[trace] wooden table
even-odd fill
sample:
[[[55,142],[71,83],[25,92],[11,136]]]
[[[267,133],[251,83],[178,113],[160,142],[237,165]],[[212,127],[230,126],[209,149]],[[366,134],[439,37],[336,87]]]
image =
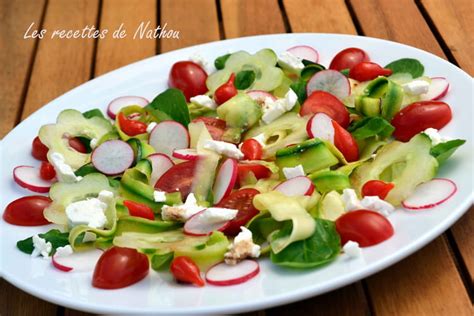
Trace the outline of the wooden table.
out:
[[[24,118],[57,96],[99,75],[137,60],[183,47],[222,39],[260,34],[294,32],[318,32],[356,34],[388,39],[421,48],[450,61],[472,75],[474,71],[473,53],[474,15],[472,0],[348,0],[260,0],[254,1],[216,0],[0,0],[0,103],[3,109],[0,118],[0,137],[2,137]],[[474,237],[474,213],[472,209],[464,217],[443,235],[415,254],[378,274],[330,293],[297,303],[252,313],[256,315],[393,315],[473,315]],[[130,37],[120,40],[106,39],[23,39],[25,31],[32,22],[39,28],[50,30],[59,29],[81,29],[86,25],[95,25],[103,29],[114,29],[122,23],[133,29],[141,22],[149,20],[153,26],[168,23],[169,28],[180,30],[180,40],[134,40]],[[51,304],[31,296],[0,279],[2,315],[85,315],[82,313]]]

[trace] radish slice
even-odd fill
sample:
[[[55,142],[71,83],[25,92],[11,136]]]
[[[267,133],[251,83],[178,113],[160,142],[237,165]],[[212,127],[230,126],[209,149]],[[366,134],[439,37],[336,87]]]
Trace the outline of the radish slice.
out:
[[[152,168],[152,172],[150,178],[150,185],[154,186],[164,173],[170,169],[174,164],[172,160],[166,155],[162,154],[152,154],[147,157],[147,159],[151,162]]]
[[[231,192],[236,182],[238,173],[237,162],[234,160],[229,158],[224,161],[219,170],[217,174],[213,189],[214,199],[214,203],[217,204],[221,202],[223,198],[227,197]]]
[[[323,113],[316,113],[307,123],[306,129],[309,137],[314,138],[318,138],[329,142],[334,144],[334,139],[335,131],[332,123],[332,119],[327,115]]]
[[[19,166],[14,168],[13,173],[13,177],[15,182],[22,187],[36,193],[45,193],[49,192],[51,185],[56,181],[49,180],[45,180],[40,177],[40,172],[37,168],[30,166]]]
[[[136,105],[141,106],[139,107],[144,107],[149,104],[148,100],[142,97],[136,96],[123,96],[115,99],[110,102],[107,108],[107,114],[108,114],[110,118],[115,119],[117,114],[119,113],[121,109],[127,106]]]
[[[319,58],[319,53],[313,48],[309,46],[305,45],[298,45],[300,46],[295,46],[288,49],[287,50],[287,51],[296,56],[302,59],[317,63]]]
[[[230,222],[235,216],[237,213],[236,209],[234,213],[230,214],[231,216],[222,220],[217,220],[217,221],[213,218],[213,214],[220,213],[220,209],[225,215],[229,215],[230,210],[216,207],[205,209],[195,214],[189,218],[186,222],[184,226],[184,233],[188,235],[197,236],[203,236],[210,235],[214,231],[222,231],[226,229]]]
[[[172,156],[175,158],[185,160],[196,160],[199,156],[196,149],[190,148],[187,148],[183,149],[178,149],[174,150]]]
[[[175,121],[163,121],[157,124],[150,134],[149,143],[158,153],[162,153],[171,156],[175,149],[183,149],[189,147],[190,137],[188,132],[186,128],[181,124]]]
[[[98,249],[92,249],[94,250],[87,251],[75,252],[70,255],[66,256],[57,256],[56,254],[52,256],[52,262],[54,267],[62,271],[67,272],[71,271],[78,272],[86,272],[94,270],[96,264],[98,260],[103,253],[104,252]]]
[[[271,94],[265,91],[261,90],[251,90],[246,92],[248,96],[258,103],[260,104],[264,103],[266,98],[269,98],[276,102],[277,98]]]
[[[92,163],[97,170],[107,175],[115,175],[120,174],[127,170],[132,164],[134,160],[134,152],[131,146],[127,143],[123,141],[119,140],[111,140],[103,143],[93,150],[92,155]]]
[[[298,196],[311,195],[314,191],[315,187],[311,180],[305,176],[297,176],[299,177],[292,178],[283,182],[275,187],[274,190],[278,191],[288,196]]]
[[[342,100],[350,95],[350,83],[347,77],[338,71],[332,70],[324,70],[318,72],[312,76],[308,82],[306,87],[307,95],[310,96],[314,91],[319,90],[325,91],[332,94]]]
[[[427,93],[423,94],[420,96],[422,101],[434,100],[438,100],[446,95],[449,89],[449,82],[443,77],[433,77],[432,79],[431,77],[431,82]]]
[[[206,276],[206,281],[210,284],[220,286],[236,285],[247,281],[258,275],[260,270],[258,262],[254,260],[249,260],[247,259],[242,261],[235,265],[229,265],[224,263],[220,263],[212,267],[207,271]]]
[[[411,196],[402,202],[403,207],[407,209],[423,209],[432,208],[446,201],[456,193],[457,189],[456,184],[451,180],[443,178],[436,178],[424,183],[417,186]]]

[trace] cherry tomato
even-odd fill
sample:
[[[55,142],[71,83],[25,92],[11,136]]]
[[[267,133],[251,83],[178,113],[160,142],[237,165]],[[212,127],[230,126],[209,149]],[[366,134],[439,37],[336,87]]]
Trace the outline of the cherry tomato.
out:
[[[155,189],[157,189],[168,193],[179,191],[184,199],[190,193],[197,159],[193,161],[189,161],[177,164],[172,167],[161,176],[158,180],[155,185]]]
[[[82,153],[86,153],[88,152],[86,147],[82,142],[80,139],[73,137],[71,138],[69,138],[68,142],[69,146],[78,152]]]
[[[50,198],[43,196],[26,196],[13,201],[6,207],[3,215],[3,219],[7,222],[14,225],[25,226],[38,226],[50,224],[50,222],[44,217],[43,212],[45,208],[49,206],[53,202]]]
[[[147,128],[146,124],[140,121],[128,119],[127,118],[121,111],[118,115],[118,119],[120,128],[123,132],[129,136],[135,136],[137,135],[146,133]]]
[[[340,151],[348,162],[355,161],[359,159],[359,154],[358,145],[353,136],[346,130],[342,127],[335,121],[333,119],[332,124],[334,128],[334,144],[336,148]]]
[[[49,148],[41,142],[41,141],[38,136],[36,137],[35,137],[32,143],[32,150],[31,152],[33,157],[38,160],[43,161],[47,161],[47,154],[49,150]]]
[[[206,285],[200,274],[199,268],[192,259],[186,256],[178,256],[172,260],[170,267],[170,271],[176,280],[180,282],[189,283],[193,284],[199,287]]]
[[[40,171],[40,177],[45,180],[52,180],[56,175],[56,173],[54,167],[48,162],[43,161],[41,164]]]
[[[207,81],[207,74],[203,68],[199,65],[193,62],[189,61],[180,61],[173,65],[170,72],[169,77],[168,83],[170,87],[179,89],[183,92],[188,102],[190,98],[194,96],[203,94],[207,92],[206,79]]]
[[[235,79],[235,75],[236,74],[232,73],[227,82],[223,84],[219,87],[216,90],[214,94],[214,98],[217,104],[220,105],[224,103],[228,100],[235,96],[237,94],[237,90],[234,84]]]
[[[338,70],[338,71],[346,69],[350,69],[359,63],[369,61],[369,57],[366,52],[358,48],[352,47],[343,50],[336,54],[336,55],[331,62],[329,68],[330,69]]]
[[[344,214],[337,219],[335,223],[336,225],[336,229],[340,235],[341,239],[341,244],[343,245],[348,241],[355,241],[362,247],[372,246],[386,240],[392,236],[394,232],[392,225],[384,216],[376,212],[368,210],[356,210]]]
[[[379,180],[371,180],[366,182],[363,186],[361,191],[363,196],[377,196],[381,199],[385,199],[389,192],[394,188],[394,184],[392,183],[387,183],[383,181]]]
[[[300,115],[304,116],[309,114],[324,113],[326,114],[334,120],[345,129],[349,124],[350,120],[349,113],[342,102],[338,98],[327,92],[323,91],[315,91],[306,99],[302,106],[300,111]]]
[[[201,117],[194,119],[193,122],[196,122],[203,121],[211,136],[214,140],[221,140],[223,134],[224,134],[226,127],[226,123],[224,120],[216,118],[210,117]]]
[[[118,247],[114,246],[103,253],[99,259],[96,265],[93,276],[92,285],[95,287],[103,289],[116,289],[126,287],[135,283],[141,280],[147,276],[149,271],[149,264],[148,257],[144,254],[139,252],[135,249]]]
[[[218,207],[234,209],[238,210],[236,217],[230,221],[229,225],[225,228],[224,233],[228,235],[237,235],[240,231],[240,227],[245,225],[255,216],[260,212],[253,206],[253,200],[254,196],[260,193],[258,190],[249,188],[247,189],[241,189],[232,193],[218,204]]]
[[[150,207],[144,204],[129,200],[124,200],[123,203],[128,209],[131,216],[139,217],[151,220],[155,219],[153,211]]]
[[[263,152],[263,148],[261,144],[258,141],[254,139],[247,139],[242,143],[241,150],[244,155],[244,159],[251,160],[258,160],[262,159]]]
[[[448,104],[438,101],[422,101],[413,103],[404,108],[395,115],[391,122],[395,129],[393,134],[396,139],[402,141],[409,141],[412,137],[428,128],[440,129],[450,122],[452,118],[451,110]]]
[[[360,81],[366,81],[374,79],[379,76],[389,76],[392,74],[392,70],[383,68],[379,65],[375,63],[371,62],[361,62],[350,69],[349,76],[351,78]]]
[[[255,178],[258,179],[266,178],[270,177],[272,173],[271,172],[268,168],[260,164],[256,163],[239,163],[238,166],[238,176],[239,182],[240,182],[248,176],[250,172],[254,174]]]

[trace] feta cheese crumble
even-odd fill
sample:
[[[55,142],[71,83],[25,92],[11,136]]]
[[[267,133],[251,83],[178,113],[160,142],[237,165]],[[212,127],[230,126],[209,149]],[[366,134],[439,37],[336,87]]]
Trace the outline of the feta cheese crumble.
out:
[[[92,140],[91,138],[89,145],[91,149],[95,149],[96,148],[98,144],[98,140],[97,138],[93,138]]]
[[[193,215],[205,209],[204,207],[198,205],[195,197],[193,193],[190,193],[187,197],[185,203],[181,205],[175,205],[171,206],[165,205],[162,208],[161,214],[163,220],[168,221],[181,221],[183,222],[190,218]]]
[[[294,167],[284,167],[282,170],[283,174],[285,175],[286,179],[289,179],[294,178],[300,176],[305,176],[305,173],[302,165],[301,164]]]
[[[55,253],[55,257],[65,257],[71,255],[73,252],[73,250],[71,246],[70,245],[66,245],[66,246],[57,248]]]
[[[65,211],[68,219],[69,226],[73,227],[79,225],[86,225],[92,228],[103,228],[107,221],[105,214],[106,209],[108,208],[108,204],[113,200],[113,193],[109,191],[104,190],[99,193],[98,198],[91,198],[71,203],[67,206]]]
[[[341,197],[345,206],[345,210],[348,211],[354,210],[361,209],[363,208],[359,200],[355,191],[356,190],[350,189],[344,189]]]
[[[52,250],[52,245],[50,242],[46,242],[46,240],[40,237],[37,234],[32,237],[34,249],[30,256],[34,257],[43,256],[44,258],[48,257]]]
[[[252,138],[254,139],[264,147],[265,145],[266,138],[264,134],[262,133]]]
[[[426,81],[422,80],[413,80],[413,81],[406,83],[402,85],[403,88],[405,93],[407,93],[411,95],[420,95],[428,92],[430,84]]]
[[[241,231],[234,239],[233,243],[229,245],[228,249],[229,251],[225,253],[224,257],[225,259],[225,263],[230,265],[234,265],[243,260],[249,257],[256,258],[260,256],[260,246],[253,243],[252,232],[245,227],[241,225]]]
[[[244,155],[236,145],[228,142],[211,140],[207,140],[204,144],[203,148],[216,152],[216,153],[224,155],[230,158],[239,159],[237,160],[243,159]]]
[[[282,98],[275,100],[269,97],[265,98],[263,106],[263,112],[262,119],[264,123],[268,124],[275,120],[286,112],[291,110],[295,105],[298,99],[296,94],[291,88],[287,93],[284,98]]]
[[[360,202],[363,207],[363,208],[375,211],[387,217],[388,216],[395,210],[395,207],[391,204],[381,199],[377,196],[365,196]]]
[[[163,202],[167,201],[166,200],[166,192],[160,191],[154,191],[154,201],[158,203]]]
[[[54,168],[56,172],[56,176],[59,182],[73,183],[79,181],[83,178],[75,175],[73,170],[71,166],[65,163],[65,159],[64,156],[59,153],[55,152],[53,152],[50,156],[50,161]]]
[[[147,127],[146,131],[149,135],[151,133],[153,129],[157,126],[157,123],[155,122],[151,122]]]
[[[210,224],[214,224],[227,221],[234,219],[238,212],[238,210],[225,208],[213,207],[209,207],[211,208],[208,208],[203,212],[201,217],[202,221]]]
[[[82,242],[84,243],[91,242],[95,241],[97,239],[97,235],[95,233],[89,232],[85,232],[84,235]]]
[[[206,95],[196,95],[198,96],[191,97],[190,100],[191,102],[204,107],[214,110],[217,108],[217,104],[213,99]]]
[[[348,241],[347,241],[343,247],[343,250],[346,255],[350,258],[356,258],[360,257],[362,253],[361,248],[360,248],[358,243],[350,240]]]
[[[212,72],[214,70],[212,66],[210,66],[208,62],[200,53],[196,52],[190,56],[189,59],[193,62],[201,66],[208,74]]]
[[[431,140],[432,144],[432,146],[435,146],[441,143],[447,142],[448,141],[452,139],[448,137],[443,137],[443,136],[439,134],[438,130],[433,128],[429,128],[425,130],[424,129],[423,133],[428,136]]]
[[[278,58],[279,59],[279,63],[281,63],[289,68],[299,71],[303,69],[305,67],[302,61],[303,60],[290,52],[286,51],[282,53],[281,53]]]

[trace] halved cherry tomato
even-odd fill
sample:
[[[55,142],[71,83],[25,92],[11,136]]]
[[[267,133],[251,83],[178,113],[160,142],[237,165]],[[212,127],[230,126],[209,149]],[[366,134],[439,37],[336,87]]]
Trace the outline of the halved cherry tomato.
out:
[[[369,57],[366,52],[358,48],[352,47],[343,50],[336,54],[336,55],[333,59],[330,64],[329,69],[339,70],[350,69],[356,65],[362,62],[369,61]]]
[[[227,235],[237,235],[240,231],[240,227],[245,225],[255,216],[260,212],[253,206],[253,200],[254,196],[260,193],[258,190],[249,188],[247,189],[241,189],[232,193],[227,197],[220,202],[217,206],[222,208],[237,209],[238,212],[235,218],[230,221],[228,225],[223,232]]]
[[[306,99],[302,106],[300,111],[300,115],[304,116],[309,114],[324,113],[326,114],[334,120],[340,125],[346,129],[349,124],[350,120],[349,113],[342,102],[338,98],[331,94],[327,92],[323,91],[315,91]]]
[[[174,165],[159,178],[155,185],[155,189],[170,193],[173,192],[179,191],[184,199],[190,192],[197,160],[192,161],[188,161]]]
[[[123,203],[128,209],[131,216],[139,217],[147,219],[153,220],[155,219],[153,211],[150,207],[144,204],[129,200],[124,200]]]
[[[194,96],[203,94],[207,92],[206,79],[207,81],[207,74],[203,68],[199,65],[193,62],[189,61],[181,61],[174,64],[171,69],[168,82],[169,86],[181,90],[185,96],[187,101],[189,102],[189,99]]]
[[[120,128],[123,132],[129,136],[135,136],[141,134],[146,133],[147,128],[146,124],[140,121],[128,119],[121,111],[118,115],[118,119]]]
[[[224,134],[226,127],[226,123],[224,120],[216,118],[210,117],[201,117],[194,119],[193,122],[196,122],[203,121],[211,136],[214,140],[221,140],[223,134]]]
[[[366,81],[374,79],[379,76],[389,76],[392,74],[392,70],[383,68],[379,65],[375,63],[371,62],[361,62],[350,69],[349,76],[351,78],[360,81]]]
[[[31,150],[32,155],[35,159],[43,161],[47,161],[47,154],[49,150],[49,148],[41,142],[41,141],[38,136],[36,137],[35,137],[32,143],[32,152]]]
[[[56,175],[56,173],[54,167],[48,162],[43,161],[41,164],[40,171],[40,177],[45,180],[52,180]]]
[[[238,163],[238,176],[239,182],[240,182],[248,176],[251,171],[257,180],[259,179],[266,178],[270,177],[272,173],[271,172],[268,168],[260,164],[256,163]]]
[[[26,196],[13,201],[7,205],[3,214],[3,219],[7,222],[14,225],[25,226],[38,226],[50,224],[50,222],[44,217],[43,212],[45,208],[49,206],[53,202],[50,198],[43,196]]]
[[[180,282],[189,283],[193,284],[199,287],[206,285],[200,274],[199,268],[192,259],[186,256],[178,256],[172,260],[170,267],[170,271],[176,280]]]
[[[87,149],[80,139],[74,137],[70,137],[68,141],[69,146],[75,150],[80,153],[87,153]]]
[[[377,196],[381,199],[385,199],[389,192],[394,188],[394,184],[392,183],[387,183],[383,181],[379,180],[370,180],[365,183],[362,188],[362,196]]]
[[[334,128],[334,144],[336,148],[340,151],[348,162],[355,161],[359,159],[359,154],[358,145],[353,136],[346,130],[342,127],[335,121],[333,119],[332,124]]]
[[[412,137],[428,128],[440,129],[450,122],[452,118],[451,110],[448,104],[438,101],[422,101],[413,103],[404,108],[395,115],[391,122],[395,129],[393,134],[396,139],[402,141],[409,141]]]
[[[259,160],[262,158],[263,152],[263,148],[262,146],[257,140],[253,139],[247,139],[242,143],[241,150],[244,155],[244,159],[251,160]]]
[[[336,229],[341,238],[341,244],[343,245],[348,241],[355,241],[362,247],[372,246],[386,240],[392,236],[394,232],[393,227],[389,221],[382,215],[376,212],[362,209],[345,213],[336,220]]]
[[[228,100],[236,95],[237,95],[237,90],[234,84],[235,79],[235,75],[236,74],[232,73],[227,82],[223,84],[219,87],[216,90],[214,94],[214,99],[218,105],[220,105],[224,103]]]
[[[103,289],[116,289],[126,287],[135,283],[141,280],[147,276],[149,271],[149,264],[148,257],[144,254],[139,252],[135,249],[118,247],[114,246],[103,253],[97,263],[94,271],[92,285],[95,287]]]

